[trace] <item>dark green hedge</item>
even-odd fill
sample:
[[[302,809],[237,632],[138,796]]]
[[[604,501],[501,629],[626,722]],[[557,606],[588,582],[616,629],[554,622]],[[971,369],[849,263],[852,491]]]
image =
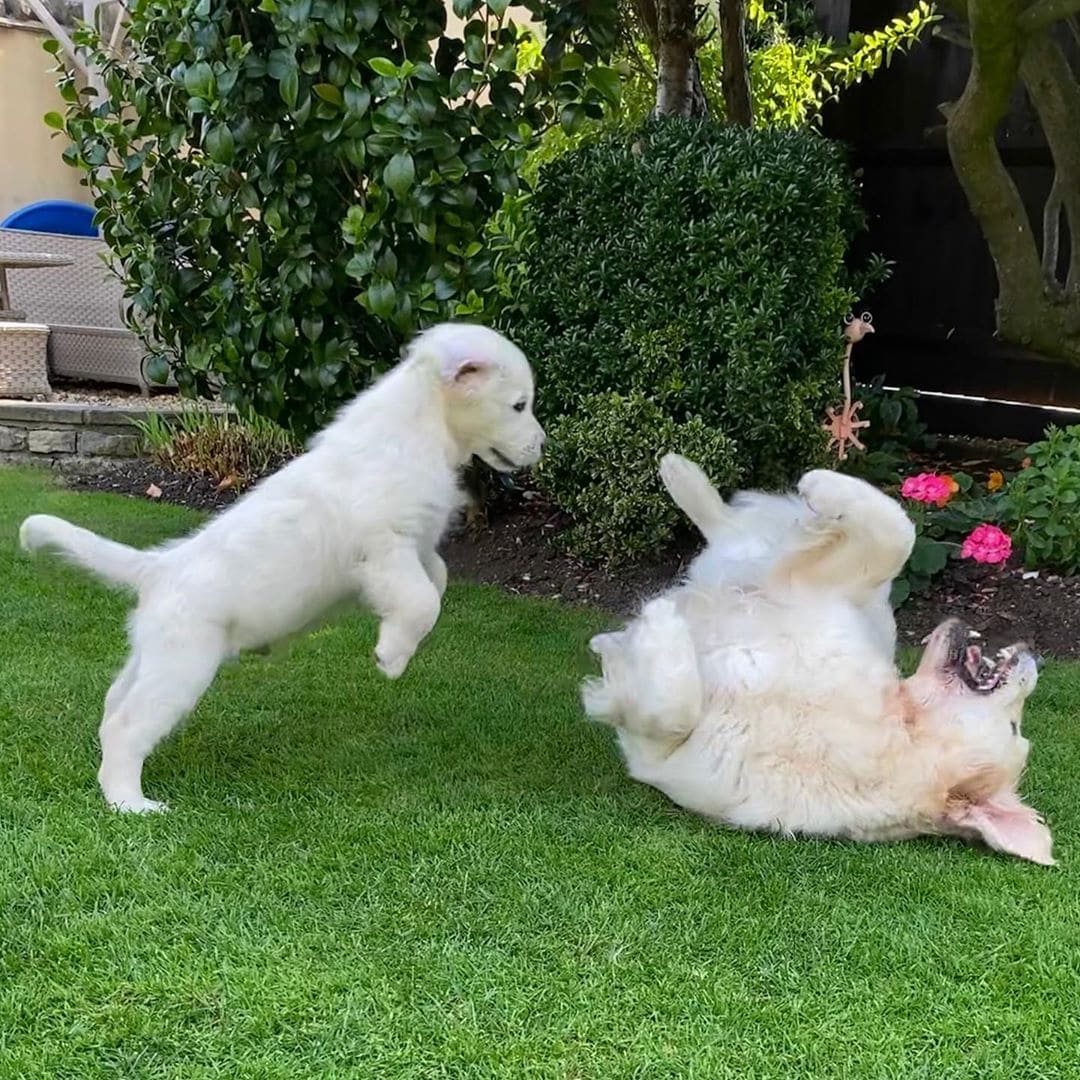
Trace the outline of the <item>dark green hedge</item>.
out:
[[[821,455],[823,407],[839,393],[842,320],[853,299],[844,270],[845,253],[861,222],[854,183],[839,147],[809,131],[747,131],[710,122],[668,120],[631,135],[617,135],[563,156],[542,169],[532,203],[534,235],[526,255],[527,287],[511,331],[538,367],[539,407],[546,419],[577,414],[584,397],[601,392],[644,393],[678,423],[697,415],[733,439],[742,484],[784,484]]]

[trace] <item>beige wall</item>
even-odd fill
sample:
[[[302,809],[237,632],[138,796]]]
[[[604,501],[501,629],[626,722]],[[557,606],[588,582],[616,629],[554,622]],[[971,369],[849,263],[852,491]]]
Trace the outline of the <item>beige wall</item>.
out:
[[[87,190],[78,184],[79,173],[65,164],[60,157],[67,142],[61,134],[51,139],[52,132],[43,122],[44,113],[63,110],[63,103],[56,88],[52,57],[41,49],[44,33],[0,20],[0,183],[0,219],[22,205],[43,199],[69,199],[84,203],[91,203]]]

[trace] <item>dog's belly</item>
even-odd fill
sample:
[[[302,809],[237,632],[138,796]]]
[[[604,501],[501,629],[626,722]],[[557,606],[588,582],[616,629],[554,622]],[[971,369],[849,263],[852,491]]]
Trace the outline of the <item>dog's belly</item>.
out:
[[[820,716],[816,725],[797,728],[789,722],[796,710],[774,709],[765,710],[713,710],[684,741],[657,754],[656,743],[636,745],[632,737],[620,739],[631,776],[656,788],[686,810],[743,830],[885,841],[915,834],[906,824],[904,792],[896,791],[886,763],[890,756],[889,738],[861,740],[840,721],[832,731],[828,716]],[[866,717],[854,723],[885,724],[881,718]]]

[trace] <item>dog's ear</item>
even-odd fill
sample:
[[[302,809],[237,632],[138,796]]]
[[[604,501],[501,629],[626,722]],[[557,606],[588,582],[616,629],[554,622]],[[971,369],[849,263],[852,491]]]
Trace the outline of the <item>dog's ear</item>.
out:
[[[473,355],[464,357],[454,357],[444,356],[440,362],[440,374],[443,381],[446,385],[460,388],[466,388],[476,384],[486,377],[490,371],[490,362],[485,358]]]
[[[1056,865],[1052,855],[1052,835],[1036,811],[1022,802],[1016,793],[1005,791],[992,796],[973,800],[952,796],[946,805],[945,820],[951,827],[978,835],[990,848],[1043,865]]]

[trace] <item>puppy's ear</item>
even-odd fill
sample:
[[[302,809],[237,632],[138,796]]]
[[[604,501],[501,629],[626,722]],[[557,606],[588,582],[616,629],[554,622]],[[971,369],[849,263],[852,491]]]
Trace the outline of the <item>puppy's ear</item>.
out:
[[[1056,865],[1052,855],[1052,835],[1036,811],[1022,802],[1016,793],[1007,791],[973,801],[961,798],[951,797],[946,805],[945,820],[951,826],[976,835],[991,848],[1043,865]]]
[[[465,357],[443,357],[440,363],[440,374],[443,381],[447,386],[462,388],[468,388],[477,384],[489,375],[491,366],[489,361],[484,358],[475,356]]]

